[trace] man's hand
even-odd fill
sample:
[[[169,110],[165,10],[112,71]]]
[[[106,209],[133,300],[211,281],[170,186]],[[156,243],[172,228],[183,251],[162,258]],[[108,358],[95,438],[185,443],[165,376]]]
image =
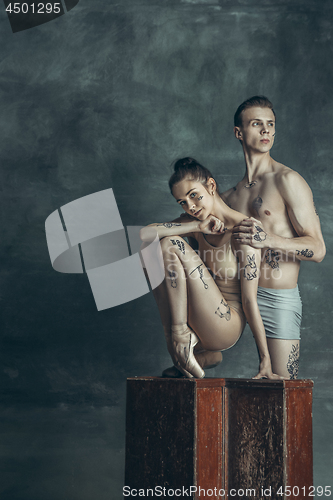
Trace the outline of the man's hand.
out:
[[[226,228],[224,228],[224,223],[221,221],[216,217],[212,215],[209,215],[206,219],[199,224],[199,229],[202,233],[207,234],[221,234],[225,232]]]
[[[259,249],[269,247],[269,242],[270,236],[265,231],[262,226],[262,223],[255,218],[251,217],[243,220],[238,224],[234,226],[233,231],[233,235],[234,239],[238,242],[242,244],[250,245],[251,247]]]

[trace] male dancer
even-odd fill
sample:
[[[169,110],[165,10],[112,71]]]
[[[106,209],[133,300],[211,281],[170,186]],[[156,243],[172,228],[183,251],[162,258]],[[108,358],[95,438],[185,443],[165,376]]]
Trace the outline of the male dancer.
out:
[[[292,379],[297,378],[298,369],[301,313],[301,301],[298,290],[297,283],[301,259],[319,262],[324,258],[326,252],[318,215],[314,206],[312,192],[305,180],[296,172],[276,161],[270,156],[275,134],[275,113],[271,103],[265,96],[254,96],[241,104],[236,111],[234,119],[234,132],[236,137],[242,144],[246,166],[246,171],[242,180],[234,187],[223,193],[222,198],[232,208],[249,216],[234,229],[234,236],[243,243],[262,249],[262,262],[258,293],[258,303],[266,331],[268,346],[270,352],[273,372]]]

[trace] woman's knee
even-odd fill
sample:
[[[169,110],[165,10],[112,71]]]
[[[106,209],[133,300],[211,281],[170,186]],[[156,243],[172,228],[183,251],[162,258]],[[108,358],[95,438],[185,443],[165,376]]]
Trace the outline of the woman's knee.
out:
[[[167,236],[160,240],[160,243],[163,254],[168,254],[173,253],[178,251],[182,253],[183,254],[185,254],[186,243],[184,239],[182,237],[178,236]]]

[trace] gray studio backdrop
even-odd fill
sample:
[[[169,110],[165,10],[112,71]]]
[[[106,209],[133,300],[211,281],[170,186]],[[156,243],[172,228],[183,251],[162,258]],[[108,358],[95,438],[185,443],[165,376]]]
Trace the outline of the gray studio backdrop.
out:
[[[143,225],[176,217],[180,211],[168,192],[167,184],[172,160],[185,155],[192,155],[213,170],[223,190],[234,185],[244,173],[241,147],[233,136],[233,114],[240,101],[259,92],[272,99],[277,115],[277,134],[272,156],[299,172],[311,185],[329,253],[321,264],[302,263],[300,283],[304,309],[300,377],[314,379],[314,461],[316,485],[329,485],[332,478],[333,369],[332,364],[332,223],[333,37],[332,1],[302,0],[154,0],[82,0],[72,11],[48,24],[13,34],[2,3],[0,13],[0,148],[2,223],[1,252],[1,334],[0,397],[1,471],[0,498],[6,500],[117,500],[122,498],[125,427],[125,377],[140,375],[157,375],[170,364],[157,311],[152,295],[98,313],[86,276],[56,273],[51,266],[45,239],[44,221],[51,212],[77,198],[108,188],[113,188],[124,225]],[[208,374],[221,377],[252,377],[257,370],[256,352],[251,333],[247,329],[237,346],[225,354],[223,365]]]

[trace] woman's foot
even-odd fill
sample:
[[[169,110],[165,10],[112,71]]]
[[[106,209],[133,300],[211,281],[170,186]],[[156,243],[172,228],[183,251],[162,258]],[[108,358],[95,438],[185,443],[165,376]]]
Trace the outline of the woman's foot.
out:
[[[176,360],[175,364],[176,368],[188,378],[204,378],[205,373],[194,356],[193,351],[194,347],[199,341],[199,340],[195,333],[186,324],[184,325],[171,327],[171,335],[173,350],[173,356]]]
[[[222,355],[221,351],[205,351],[195,352],[194,350],[194,355],[200,366],[204,369],[209,369],[214,368],[220,364],[222,360]],[[175,367],[177,366],[173,366],[166,369],[162,372],[162,377],[175,378],[181,378],[185,376]]]

